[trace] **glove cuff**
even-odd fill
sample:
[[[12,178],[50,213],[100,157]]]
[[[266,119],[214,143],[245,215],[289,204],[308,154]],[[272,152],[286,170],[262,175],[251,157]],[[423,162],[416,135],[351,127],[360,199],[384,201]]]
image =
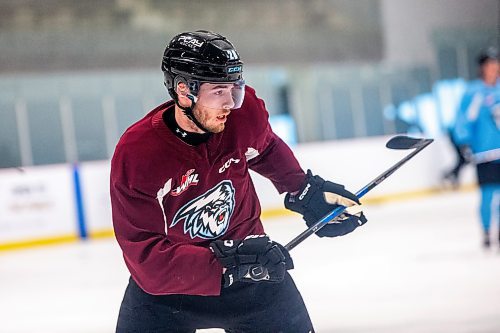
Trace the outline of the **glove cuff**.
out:
[[[309,168],[307,172],[305,181],[297,192],[293,194],[287,193],[285,197],[284,205],[287,209],[303,214],[301,207],[307,206],[312,197],[314,193],[318,192],[323,186],[325,180],[319,176],[314,176]]]

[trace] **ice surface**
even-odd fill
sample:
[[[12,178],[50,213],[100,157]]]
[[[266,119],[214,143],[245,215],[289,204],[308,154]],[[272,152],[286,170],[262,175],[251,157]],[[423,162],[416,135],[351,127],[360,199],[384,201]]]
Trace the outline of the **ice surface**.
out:
[[[484,251],[480,246],[480,230],[477,211],[478,196],[476,192],[448,192],[423,199],[368,206],[364,209],[370,222],[354,233],[338,239],[327,239],[311,236],[291,252],[296,268],[291,272],[307,304],[317,332],[424,333],[500,333],[500,253],[498,244],[494,241],[492,250]],[[112,239],[0,253],[0,333],[26,333],[41,332],[60,333],[96,333],[113,332],[119,307],[128,276],[119,248]],[[265,221],[267,232],[276,240],[285,244],[304,229],[304,225],[298,217],[293,216]],[[222,332],[215,329],[200,332]]]

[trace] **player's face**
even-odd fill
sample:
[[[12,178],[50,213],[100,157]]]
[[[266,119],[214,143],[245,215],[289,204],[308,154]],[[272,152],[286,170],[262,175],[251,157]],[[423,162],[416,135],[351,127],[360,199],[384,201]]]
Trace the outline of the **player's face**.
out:
[[[223,131],[228,117],[231,111],[230,109],[219,109],[219,110],[206,107],[202,105],[196,104],[194,108],[193,112],[196,118],[202,125],[206,129],[213,133],[219,133]]]
[[[235,108],[236,104],[236,99],[241,97],[241,88],[238,84],[232,83],[206,83],[201,84],[198,92],[197,97],[196,103],[205,107],[217,110],[224,109],[231,109]]]
[[[200,87],[197,100],[193,112],[198,121],[208,130],[214,133],[218,133],[224,130],[227,118],[233,108],[241,106],[241,101],[236,106],[237,101],[234,96],[239,97],[237,94],[241,93],[241,87],[231,83],[203,83]]]
[[[494,83],[497,79],[499,75],[500,68],[500,64],[499,61],[493,60],[488,60],[482,67],[482,74],[484,81],[491,83]]]

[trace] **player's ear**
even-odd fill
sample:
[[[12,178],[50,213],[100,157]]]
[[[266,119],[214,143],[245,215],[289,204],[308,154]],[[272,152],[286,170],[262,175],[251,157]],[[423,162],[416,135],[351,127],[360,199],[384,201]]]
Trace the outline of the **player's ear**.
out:
[[[182,82],[178,82],[176,89],[177,89],[177,94],[180,95],[186,96],[189,92],[189,89],[186,83]]]
[[[187,96],[190,92],[190,91],[186,83],[182,82],[179,82],[176,87],[176,91],[180,105],[184,107],[188,107],[191,105],[191,101]]]

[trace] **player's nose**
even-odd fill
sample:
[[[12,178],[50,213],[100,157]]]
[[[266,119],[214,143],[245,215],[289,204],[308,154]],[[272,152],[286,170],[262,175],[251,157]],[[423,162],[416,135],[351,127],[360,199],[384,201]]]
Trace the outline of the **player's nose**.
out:
[[[225,110],[231,110],[235,105],[234,100],[233,102],[232,98],[229,98],[228,100],[223,103],[222,108]]]

